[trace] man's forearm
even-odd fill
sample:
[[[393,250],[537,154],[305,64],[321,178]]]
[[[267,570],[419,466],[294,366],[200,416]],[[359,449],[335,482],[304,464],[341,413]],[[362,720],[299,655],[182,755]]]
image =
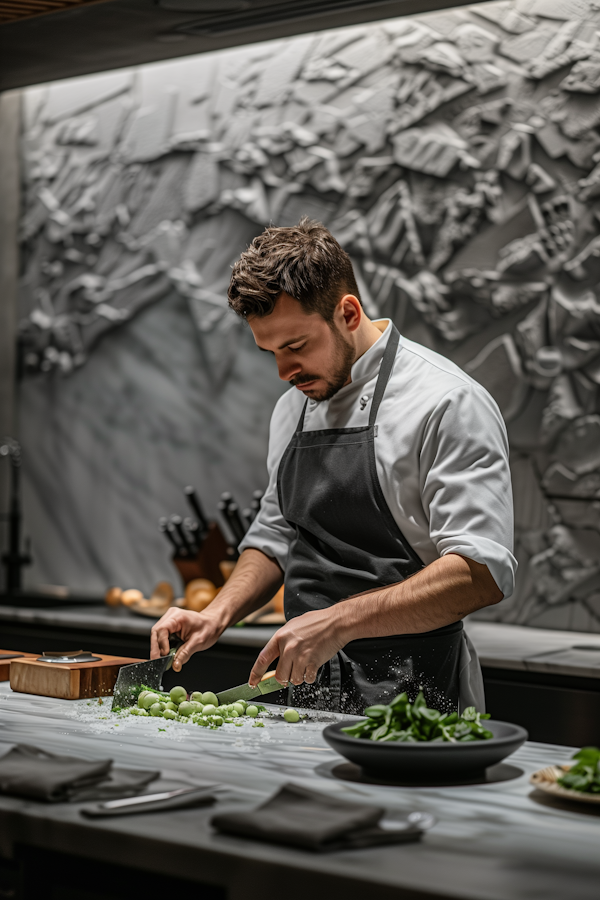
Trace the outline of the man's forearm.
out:
[[[256,685],[275,659],[279,659],[276,676],[280,682],[314,683],[320,666],[351,641],[363,638],[427,632],[459,620],[469,613],[499,601],[503,597],[486,567],[455,554],[448,554],[402,583],[367,592],[342,601],[328,608],[310,611],[289,620],[271,639],[259,655],[250,675],[249,684]]]
[[[501,601],[502,595],[487,567],[457,554],[447,554],[404,582],[361,594],[337,604],[331,611],[336,626],[344,637],[344,644],[354,639],[427,632],[450,624],[477,610]]]
[[[243,551],[230,578],[210,606],[211,612],[221,617],[226,627],[234,624],[269,601],[277,591],[283,582],[283,573],[278,564],[259,550],[248,549]]]

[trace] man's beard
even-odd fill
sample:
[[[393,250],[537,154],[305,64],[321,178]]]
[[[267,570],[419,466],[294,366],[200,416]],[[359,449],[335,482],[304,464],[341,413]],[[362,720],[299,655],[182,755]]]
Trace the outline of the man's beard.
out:
[[[349,379],[354,361],[355,352],[353,346],[345,341],[340,332],[332,325],[332,331],[334,336],[335,344],[333,359],[333,376],[323,379],[323,376],[313,374],[299,376],[290,380],[290,384],[294,386],[300,386],[316,380],[325,380],[326,386],[322,391],[318,392],[309,391],[311,398],[320,402],[331,399],[346,383]]]

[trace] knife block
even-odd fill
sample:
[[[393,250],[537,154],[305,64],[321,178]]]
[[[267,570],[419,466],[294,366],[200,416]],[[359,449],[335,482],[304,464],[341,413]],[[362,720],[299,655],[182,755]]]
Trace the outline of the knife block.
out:
[[[173,556],[172,560],[182,579],[184,586],[194,579],[202,578],[210,580],[217,587],[223,586],[224,580],[219,567],[219,562],[232,558],[231,549],[224,537],[218,524],[211,522],[208,532],[195,558]]]
[[[101,654],[94,654],[101,658],[99,662],[77,663],[55,663],[39,662],[37,656],[25,659],[15,659],[10,666],[10,686],[13,691],[71,700],[111,695],[121,666],[144,661],[136,658],[125,658]]]

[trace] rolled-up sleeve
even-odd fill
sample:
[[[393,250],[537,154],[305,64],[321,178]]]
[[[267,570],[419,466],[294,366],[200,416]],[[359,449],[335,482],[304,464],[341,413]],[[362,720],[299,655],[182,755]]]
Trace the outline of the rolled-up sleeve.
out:
[[[456,553],[486,565],[505,598],[513,594],[517,563],[513,553],[513,504],[506,429],[497,405],[487,392],[475,384],[462,384],[448,392],[438,403],[426,423],[421,450],[420,469],[422,503],[429,516],[430,537],[440,556],[450,553]]]
[[[269,481],[258,513],[238,548],[239,552],[251,548],[259,550],[271,558],[275,559],[284,572],[286,568],[290,544],[295,535],[295,531],[284,518],[279,505],[277,485],[277,477],[281,458],[294,432],[298,416],[297,405],[290,401],[289,395],[285,394],[277,403],[271,419],[269,438],[269,448],[267,462]]]

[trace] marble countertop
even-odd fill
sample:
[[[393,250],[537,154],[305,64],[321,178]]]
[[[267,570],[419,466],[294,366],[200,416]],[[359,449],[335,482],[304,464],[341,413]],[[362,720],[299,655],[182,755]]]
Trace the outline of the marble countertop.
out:
[[[507,760],[503,772],[508,780],[469,786],[410,788],[377,785],[348,779],[348,765],[326,745],[321,733],[325,722],[336,720],[335,714],[313,713],[309,720],[290,726],[280,718],[267,720],[264,728],[226,726],[214,731],[164,720],[129,717],[115,720],[95,701],[69,701],[12,693],[7,685],[0,685],[0,754],[17,742],[36,744],[50,751],[86,758],[112,758],[118,764],[162,770],[162,777],[151,789],[216,782],[224,786],[216,806],[219,810],[255,806],[285,783],[292,782],[335,796],[385,806],[389,816],[402,816],[414,810],[432,813],[438,821],[419,843],[318,855],[216,834],[208,824],[215,808],[97,820],[84,820],[76,804],[48,805],[5,796],[0,798],[0,854],[10,858],[13,841],[127,865],[141,860],[145,870],[169,872],[175,857],[179,876],[221,885],[227,889],[229,900],[257,900],[285,886],[286,900],[328,895],[353,900],[375,895],[379,898],[423,896],[467,900],[596,900],[600,881],[600,816],[594,806],[564,806],[531,788],[529,774],[543,766],[569,760],[574,748],[528,743]]]
[[[467,619],[465,626],[484,666],[489,667],[600,679],[600,635],[475,621]],[[135,614],[124,608],[113,609],[103,605],[87,605],[70,608],[41,609],[12,606],[0,606],[0,622],[7,621],[70,627],[148,636],[155,620]],[[227,629],[218,641],[223,644],[262,648],[277,629],[273,626],[246,626]]]

